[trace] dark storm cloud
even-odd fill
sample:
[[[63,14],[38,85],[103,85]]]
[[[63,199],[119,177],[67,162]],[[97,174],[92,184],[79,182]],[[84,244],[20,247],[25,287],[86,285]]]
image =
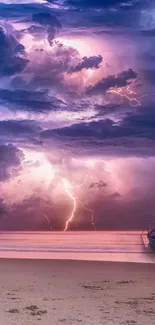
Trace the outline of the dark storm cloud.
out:
[[[115,196],[115,192],[113,197],[108,197],[97,201],[94,208],[97,217],[96,224],[98,229],[111,230],[142,230],[147,228],[148,224],[154,217],[155,202],[155,198],[154,193],[151,193],[151,189],[147,189],[142,196],[140,189],[136,189],[139,194],[139,198],[135,197],[134,192],[132,198],[130,195],[130,198],[127,196],[123,198],[119,194]]]
[[[133,10],[132,13],[123,9],[115,10],[111,10],[107,8],[98,10],[88,9],[83,10],[79,9],[74,9],[69,8],[68,10],[63,10],[59,12],[58,16],[64,28],[64,32],[74,35],[74,33],[78,35],[85,35],[83,34],[89,35],[93,33],[95,34],[99,33],[104,30],[110,29],[119,28],[123,30],[125,28],[129,28],[132,32],[136,29],[138,30],[140,27],[140,20],[141,16],[139,10]]]
[[[39,13],[33,14],[32,19],[35,23],[39,23],[40,25],[49,26],[53,27],[60,28],[62,27],[60,23],[56,17],[48,13],[40,12]]]
[[[57,204],[50,199],[46,195],[42,195],[42,193],[36,190],[34,194],[27,196],[21,201],[17,203],[9,204],[4,206],[5,210],[1,212],[7,211],[8,218],[2,219],[1,224],[1,229],[18,230],[26,230],[24,229],[30,230],[34,229],[49,230],[49,224],[47,220],[44,216],[47,215],[51,223],[53,230],[63,230],[68,213],[70,207],[66,203],[60,202]],[[18,189],[18,183],[17,186]],[[63,215],[62,213],[63,210]]]
[[[15,138],[14,140],[19,138],[24,135],[29,137],[38,133],[42,130],[41,129],[37,124],[36,121],[30,120],[3,120],[5,121],[0,121],[0,135],[2,140],[2,137],[7,138],[12,136]]]
[[[28,67],[27,71],[31,77],[31,83],[34,87],[38,86],[47,89],[47,88],[52,89],[50,88],[58,89],[60,93],[65,92],[72,90],[72,86],[70,84],[70,89],[68,89],[65,80],[65,73],[70,73],[71,67],[79,61],[80,61],[80,54],[76,49],[72,47],[68,47],[56,41],[55,41],[51,51],[39,49],[36,50],[36,54]]]
[[[100,28],[104,26],[129,26],[131,27],[139,22],[139,11],[128,5],[120,7],[121,6],[117,6],[117,10],[114,11],[110,10],[116,3],[112,2],[110,3],[106,1],[104,4],[99,1],[96,5],[94,1],[90,2],[91,6],[89,4],[89,0],[87,3],[80,1],[78,6],[68,6],[66,11],[66,7],[62,5],[59,9],[54,8],[46,5],[47,4],[39,4],[35,3],[31,4],[8,4],[0,3],[0,18],[14,19],[21,22],[35,23],[32,19],[33,15],[37,15],[40,20],[36,19],[36,24],[40,24],[45,28],[47,33],[49,36],[49,41],[55,37],[55,33],[60,30],[60,25],[62,25],[66,28],[71,27],[76,28],[77,33],[80,28],[91,28],[96,26]],[[47,15],[51,15],[53,17],[53,27]],[[99,5],[101,5],[101,11],[93,10],[96,8],[97,10]],[[125,8],[129,9],[132,8],[132,16],[130,10],[124,10]],[[61,3],[56,1],[55,4],[62,4],[62,0]],[[41,14],[44,18],[40,19]],[[88,7],[90,10],[88,15]],[[123,1],[118,1],[120,3]],[[125,5],[125,0],[123,2]]]
[[[59,110],[63,104],[64,103],[60,100],[54,97],[48,97],[48,93],[47,92],[43,92],[18,89],[14,90],[4,89],[0,89],[0,101],[3,105],[5,103],[6,105],[10,103],[9,108],[13,110],[21,110],[38,112],[47,112],[51,110]]]
[[[16,203],[11,204],[13,205],[7,205],[7,214],[8,218],[3,220],[3,218],[1,224],[1,229],[17,230],[34,229],[40,228],[43,229],[48,229],[48,225],[46,220],[44,218],[44,213],[49,214],[50,210],[52,209],[51,204],[51,202],[47,199],[45,199],[34,193],[32,196],[28,196],[23,199],[23,201]],[[17,183],[17,187],[18,189],[18,185]]]
[[[144,135],[150,138],[151,139],[155,139],[155,131],[154,133],[155,125],[155,112],[150,110],[149,115],[148,112],[142,109],[142,113],[139,112],[138,114],[132,114],[128,116],[122,121],[122,124],[125,128],[129,126],[134,133],[134,129],[138,131],[140,135]],[[132,132],[131,133],[132,135]]]
[[[45,138],[52,137],[56,136],[69,138],[72,142],[72,139],[76,138],[77,139],[101,139],[116,138],[131,135],[131,128],[127,128],[122,125],[121,126],[117,125],[113,121],[109,119],[104,119],[106,120],[101,120],[97,122],[84,123],[74,124],[68,127],[60,128],[61,129],[47,130],[43,131],[42,136]],[[136,135],[138,131],[134,130],[134,132],[132,129],[132,135]]]
[[[155,28],[152,29],[139,31],[141,32],[139,33],[143,36],[148,37],[154,37],[155,35]]]
[[[110,196],[109,194],[109,198],[115,199],[119,199],[123,197],[119,192],[116,192],[112,193]]]
[[[152,69],[142,70],[142,72],[144,75],[146,81],[153,85],[155,85],[155,68],[153,68],[153,64],[154,62],[153,57],[149,59],[152,61]]]
[[[50,130],[46,130],[41,133],[41,139],[44,139],[45,141],[55,139],[56,143],[61,143],[62,148],[65,147],[69,149],[70,148],[71,152],[84,153],[96,154],[96,155],[104,153],[110,155],[124,156],[132,155],[137,156],[146,155],[150,156],[155,154],[155,116],[154,112],[148,114],[147,110],[142,111],[142,113],[134,113],[127,116],[117,123],[109,119],[101,120],[97,122],[84,123],[74,124],[68,127]]]
[[[102,79],[95,84],[96,85],[91,86],[87,89],[87,93],[90,95],[94,95],[104,93],[111,88],[117,88],[126,86],[130,84],[132,79],[136,79],[137,77],[137,73],[131,69],[128,69],[128,70],[121,72],[117,75],[110,75]]]
[[[25,34],[25,35],[30,34],[32,35],[34,39],[39,40],[45,37],[45,35],[47,31],[45,27],[44,26],[36,25],[32,25],[29,27],[21,30],[20,35]]]
[[[123,28],[123,25],[122,28],[118,26],[119,27],[113,28],[112,26],[108,28],[107,28],[108,26],[105,26],[105,30],[104,28],[96,31],[95,30],[94,34],[99,35],[114,36],[112,37],[121,36],[127,36],[131,38],[136,39],[136,38],[140,41],[142,38],[144,41],[144,36],[147,40],[147,38],[153,38],[155,35],[155,29],[145,30],[137,29],[133,29]]]
[[[103,193],[101,197],[96,198],[96,201],[90,202],[89,201],[88,208],[93,210],[94,213],[97,230],[140,230],[145,229],[148,224],[148,221],[153,220],[155,205],[155,199],[154,190],[151,191],[151,184],[149,189],[144,189],[143,195],[139,188],[132,190],[132,195],[130,193],[123,197],[118,191],[108,195]],[[56,205],[52,200],[45,196],[43,197],[37,193],[26,197],[21,201],[8,206],[2,198],[0,201],[1,229],[10,230],[31,230],[33,229],[38,230],[49,229],[49,224],[47,220],[44,216],[46,214],[50,220],[50,224],[54,230],[63,230],[67,219],[68,213],[70,210],[70,205],[67,206],[62,202]],[[90,216],[89,211],[81,210],[79,205],[77,210],[76,217],[70,225],[70,230],[79,229],[92,229],[92,226],[90,222]],[[5,214],[8,218],[4,218]],[[80,218],[81,214],[83,218]],[[152,189],[154,189],[153,185]]]
[[[96,202],[89,202],[88,207],[93,210],[94,213],[97,230],[141,230],[146,228],[150,220],[153,220],[155,207],[155,200],[154,191],[146,193],[135,197],[128,196],[124,197],[119,193],[115,192],[110,195],[106,195],[101,198],[96,199]],[[40,196],[36,194],[27,197],[22,201],[8,206],[2,199],[0,200],[1,230],[42,230],[49,229],[49,224],[44,216],[46,214],[48,217],[53,230],[63,230],[67,219],[70,206],[67,207],[64,203],[58,206],[47,198]],[[81,229],[92,230],[92,226],[90,222],[90,214],[86,211],[79,209],[76,214],[76,218],[70,225],[70,230]],[[4,218],[5,214],[8,218]],[[82,218],[79,217],[82,213]]]
[[[148,50],[146,53],[145,51],[145,53],[141,55],[141,60],[142,60],[147,63],[150,62],[151,62],[152,65],[155,61],[155,55],[154,54],[149,52]]]
[[[4,219],[3,218],[7,213],[7,204],[6,206],[5,202],[3,198],[0,198],[0,220]]]
[[[102,181],[102,180],[97,181],[99,182],[94,182],[89,185],[89,189],[93,188],[97,188],[100,189],[106,187],[107,187],[107,183]]]
[[[26,22],[28,21],[32,21],[32,15],[37,13],[40,12],[45,13],[49,13],[50,9],[49,7],[42,5],[44,4],[34,3],[26,3],[28,4],[20,3],[12,3],[8,4],[4,3],[0,3],[0,17],[5,19],[14,18],[14,19]],[[52,11],[53,13],[53,10]]]
[[[13,4],[8,4],[0,3],[0,17],[5,18],[16,19],[17,21],[32,22],[32,16],[37,14],[38,15],[50,15],[60,20],[59,24],[65,27],[69,26],[77,28],[83,27],[84,28],[91,28],[94,26],[98,27],[109,26],[124,26],[128,26],[132,28],[135,26],[139,27],[140,17],[140,12],[141,8],[149,8],[153,2],[150,0],[149,1],[145,0],[136,0],[132,1],[128,0],[116,0],[102,1],[98,0],[96,1],[68,0],[68,4],[66,8],[67,1],[46,1],[49,3],[60,5],[59,9],[55,7],[51,6],[47,6],[46,3],[42,4],[35,3],[31,4],[21,4],[17,3]],[[53,35],[53,30],[49,31],[49,35]],[[100,11],[94,10],[100,8]],[[46,19],[44,19],[44,27],[45,23]],[[116,10],[110,10],[114,8]],[[48,23],[50,21],[47,19]],[[57,27],[59,29],[58,24]]]
[[[65,137],[71,140],[75,138],[78,139],[82,138],[85,139],[110,139],[139,137],[148,138],[154,140],[155,138],[155,114],[150,114],[144,113],[146,114],[132,114],[127,116],[118,123],[115,122],[109,119],[101,120],[97,122],[84,123],[74,124],[68,127],[58,129],[48,130],[43,131],[42,136],[46,138],[51,137],[59,136],[60,137]]]
[[[105,118],[107,116],[114,116],[118,117],[118,114],[121,118],[121,113],[124,117],[124,114],[128,112],[130,113],[131,111],[131,106],[127,105],[126,106],[124,102],[122,103],[111,103],[103,105],[95,104],[94,107],[95,111],[96,109],[96,113],[93,117],[93,119],[102,119],[103,117]],[[92,118],[91,119],[92,121]]]
[[[67,2],[67,10],[62,9],[62,5],[58,14],[64,26],[72,28],[72,33],[74,28],[77,33],[93,33],[97,34],[104,31],[108,29],[115,30],[115,35],[127,34],[132,37],[137,36],[141,29],[143,34],[145,33],[145,26],[146,28],[146,34],[148,29],[153,29],[148,26],[148,21],[153,21],[152,17],[148,18],[149,10],[154,10],[154,1],[148,0],[127,0],[123,1],[119,0],[101,1],[100,0],[96,1],[69,0],[64,2],[66,4]],[[117,28],[120,29],[117,33]]]
[[[21,165],[21,160],[23,159],[23,155],[22,151],[13,145],[11,144],[7,144],[9,145],[0,145],[0,182],[2,182],[13,176],[15,174],[16,174],[18,170]]]
[[[137,4],[141,1],[137,0],[136,0],[133,2],[132,0],[95,0],[97,1],[91,0],[65,0],[65,3],[68,5],[75,6],[73,7],[80,8],[111,8],[122,5],[123,7],[127,7],[127,8],[134,5],[134,2]]]
[[[73,73],[78,72],[84,69],[97,69],[99,68],[101,63],[102,63],[103,59],[101,55],[96,56],[84,57],[83,57],[81,62],[79,62],[76,66],[72,67],[70,73]]]
[[[58,19],[54,16],[49,13],[40,12],[40,13],[33,14],[32,18],[33,22],[34,22],[47,27],[48,40],[50,44],[51,44],[56,35],[60,30],[62,27],[62,26]]]
[[[51,9],[45,5],[37,4],[38,3],[28,4],[17,4],[19,3],[12,4],[8,4],[0,3],[0,17],[4,19],[10,19],[11,21],[16,19],[16,22],[32,23],[32,26],[30,26],[20,31],[15,32],[18,37],[21,38],[22,34],[22,33],[26,33],[28,32],[38,37],[39,37],[39,33],[46,33],[49,43],[51,44],[56,35],[60,30],[62,27],[61,23],[59,21],[55,16],[54,9]],[[42,30],[39,26],[41,27],[42,25]]]
[[[36,50],[37,62],[34,62],[33,66],[29,67],[30,72],[34,75],[34,83],[38,83],[46,85],[46,82],[50,86],[56,86],[57,84],[61,84],[61,90],[65,83],[64,80],[64,74],[67,73],[69,74],[82,71],[84,69],[98,69],[103,59],[101,55],[96,56],[84,57],[81,59],[78,51],[74,48],[70,46],[68,47],[57,41],[55,41],[52,49],[52,53],[47,51],[41,50]],[[42,56],[38,56],[39,53]],[[52,60],[50,59],[52,54]],[[65,85],[66,89],[68,87]]]
[[[13,35],[9,35],[5,34],[4,30],[0,27],[0,75],[3,76],[7,76],[22,72],[26,66],[28,62],[29,61],[21,56],[23,54],[24,50],[24,46],[21,44],[17,42]]]

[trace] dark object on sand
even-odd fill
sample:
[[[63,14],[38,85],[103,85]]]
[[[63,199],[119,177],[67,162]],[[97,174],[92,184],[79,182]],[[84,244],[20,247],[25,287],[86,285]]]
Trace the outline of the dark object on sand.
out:
[[[12,313],[19,313],[19,310],[17,309],[11,309],[7,312]]]
[[[150,230],[148,228],[148,234],[147,235],[149,242],[150,245],[154,247],[155,247],[155,228],[154,228]]]
[[[25,308],[30,311],[34,311],[38,309],[39,308],[35,305],[31,305]]]

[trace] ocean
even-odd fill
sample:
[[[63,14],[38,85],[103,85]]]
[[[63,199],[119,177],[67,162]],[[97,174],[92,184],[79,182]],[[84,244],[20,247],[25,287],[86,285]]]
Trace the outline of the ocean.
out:
[[[105,231],[83,232],[81,231],[77,232],[73,231],[63,232],[45,231],[47,232],[19,232],[0,232],[0,258],[16,258],[51,259],[84,260],[107,261],[133,262],[148,263],[155,263],[155,252],[149,247],[146,234],[137,231],[119,232],[112,231],[112,232]]]

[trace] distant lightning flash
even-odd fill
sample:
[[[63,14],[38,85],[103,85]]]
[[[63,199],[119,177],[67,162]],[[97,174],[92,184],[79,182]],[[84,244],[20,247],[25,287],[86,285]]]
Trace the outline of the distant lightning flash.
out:
[[[80,200],[78,200],[81,205],[86,211],[91,212],[91,223],[94,228],[95,232],[96,231],[96,227],[95,220],[94,211],[88,208],[86,208]]]
[[[75,187],[79,188],[85,185],[86,181],[89,176],[89,174],[85,175],[85,177],[83,183],[79,184],[76,184],[74,181],[73,183]]]
[[[79,202],[83,208],[87,211],[91,212],[91,223],[94,228],[94,230],[96,230],[95,219],[93,210],[90,209],[84,206],[84,205],[79,198],[72,196],[74,195],[70,192],[70,188],[72,188],[72,186],[66,179],[62,179],[62,181],[65,191],[71,199],[73,202],[73,208],[71,214],[69,218],[66,222],[65,226],[64,231],[67,231],[68,229],[68,227],[72,220],[74,219],[77,207],[77,202]],[[90,175],[88,175],[90,174],[86,175],[83,183],[78,185],[77,185],[74,183],[75,186],[79,188],[80,187],[81,187],[85,184],[86,180]],[[95,178],[97,177],[92,177]]]
[[[128,95],[124,93],[122,93],[122,88],[117,88],[111,89],[109,93],[111,93],[121,96],[119,97],[123,97],[125,98],[129,101],[131,106],[133,107],[137,107],[142,105],[141,104],[139,100],[139,98],[133,97],[133,95],[136,96],[136,93],[127,87],[127,92],[128,90],[129,95]],[[129,96],[132,95],[132,97]]]
[[[71,215],[67,221],[65,225],[64,231],[67,231],[68,229],[69,224],[73,219],[75,214],[76,208],[76,198],[71,194],[69,190],[70,184],[64,179],[62,180],[64,187],[64,188],[69,197],[72,199],[73,203],[73,209]]]
[[[48,215],[44,215],[44,216],[46,219],[49,225],[50,230],[54,229],[51,227],[51,222],[47,216]]]
[[[129,94],[126,94],[122,92],[122,88],[114,88],[109,91],[110,95],[112,93],[118,95],[118,96],[126,98],[129,102],[132,107],[136,107],[141,106],[140,98],[141,99],[145,97],[147,97],[154,96],[155,94],[155,93],[147,94],[149,93],[139,96],[137,96],[137,93],[135,91],[131,90],[129,86],[127,86],[126,89],[128,93]]]
[[[85,206],[80,200],[79,197],[75,197],[74,192],[71,190],[74,188],[80,188],[84,186],[85,185],[88,178],[92,178],[97,180],[97,183],[93,183],[96,184],[100,183],[98,177],[90,175],[89,173],[87,174],[84,173],[85,176],[83,181],[81,184],[77,184],[74,182],[70,182],[68,179],[60,177],[60,180],[63,186],[63,188],[68,197],[72,200],[73,204],[73,206],[72,211],[70,216],[66,222],[65,226],[64,231],[68,230],[69,225],[73,219],[74,219],[77,208],[78,203],[87,211],[91,213],[91,224],[94,228],[96,231],[95,219],[93,210],[90,209],[86,207]],[[53,230],[51,223],[51,221],[47,215],[45,214],[44,213],[44,218],[45,218],[49,226],[50,230]],[[52,180],[54,179],[57,173],[55,169],[54,172],[54,176],[52,172]],[[93,195],[97,194],[96,193],[95,194],[93,190]],[[43,166],[44,168],[44,165]]]
[[[77,184],[74,182],[73,183],[76,188],[79,188],[85,185],[86,184],[86,180],[89,178],[92,178],[97,180],[98,182],[99,180],[100,179],[96,176],[93,176],[89,174],[85,174],[85,177],[83,183]]]
[[[94,228],[94,230],[96,230],[96,226],[95,221],[94,211],[90,209],[85,207],[83,203],[82,204],[81,200],[78,199],[78,201],[85,210],[91,212],[91,223]],[[78,187],[83,187],[81,186],[85,185],[87,178],[91,178],[96,179],[99,183],[99,181],[98,177],[90,175],[91,174],[85,174],[85,178],[83,182],[84,183],[82,183],[78,185],[74,183],[75,186]],[[96,195],[96,191],[95,194],[93,195]]]

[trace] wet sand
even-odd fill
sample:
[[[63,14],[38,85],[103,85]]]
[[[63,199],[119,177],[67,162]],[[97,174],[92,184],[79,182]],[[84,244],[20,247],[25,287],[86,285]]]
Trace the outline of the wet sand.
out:
[[[52,325],[63,324],[67,325],[80,323],[86,325],[109,324],[135,324],[139,325],[154,324],[155,314],[155,285],[154,281],[155,275],[155,268],[154,264],[119,263],[79,261],[57,260],[18,260],[0,259],[0,324],[5,325],[33,325],[37,324],[46,325]]]

